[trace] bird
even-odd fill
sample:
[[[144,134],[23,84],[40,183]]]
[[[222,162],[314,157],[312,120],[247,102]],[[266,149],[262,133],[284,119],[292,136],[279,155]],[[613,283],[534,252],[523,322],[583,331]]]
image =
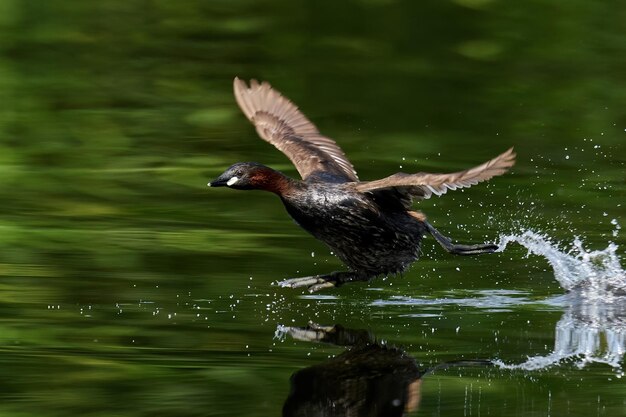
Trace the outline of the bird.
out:
[[[384,178],[371,181],[360,181],[353,166],[336,142],[320,133],[317,127],[289,100],[267,82],[252,80],[248,84],[236,76],[233,88],[236,102],[244,114],[254,126],[259,136],[285,154],[294,165],[302,179],[291,178],[280,172],[257,162],[238,162],[228,168],[214,180],[208,183],[208,187],[226,187],[237,190],[262,190],[276,194],[281,200],[287,212],[300,227],[327,245],[346,266],[347,270],[284,280],[277,283],[282,287],[305,288],[310,292],[337,287],[351,282],[368,281],[380,276],[396,275],[405,271],[420,255],[420,247],[423,239],[428,233],[449,253],[459,255],[475,255],[495,252],[499,246],[490,243],[468,245],[455,243],[432,226],[424,213],[412,208],[414,202],[445,194],[449,190],[469,187],[503,174],[514,165],[516,156],[512,147],[489,161],[469,169],[453,173],[399,172]]]
[[[440,363],[427,368],[419,365],[417,359],[400,346],[378,340],[369,330],[348,328],[338,324],[331,326],[323,326],[310,321],[306,327],[296,327],[279,325],[276,330],[276,336],[281,337],[289,336],[295,340],[313,343],[322,343],[344,348],[346,350],[320,362],[296,371],[290,378],[290,387],[289,394],[283,406],[283,417],[318,416],[334,417],[345,416],[388,417],[414,415],[418,411],[425,379],[431,374],[440,370],[458,367],[489,367],[495,364],[489,360],[454,360]]]

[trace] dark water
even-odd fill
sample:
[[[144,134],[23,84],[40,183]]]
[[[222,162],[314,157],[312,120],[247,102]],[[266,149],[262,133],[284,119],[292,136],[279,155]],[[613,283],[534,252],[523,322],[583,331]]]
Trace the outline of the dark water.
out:
[[[578,236],[588,251],[599,250],[619,264],[624,255],[626,131],[626,10],[621,2],[456,0],[417,2],[380,0],[346,1],[44,1],[0,0],[0,376],[0,416],[280,416],[285,402],[303,415],[328,415],[348,407],[370,416],[387,404],[410,415],[626,416],[626,388],[623,367],[626,342],[626,301],[617,296],[566,295],[545,252],[527,256],[526,248],[511,243],[502,254],[465,258],[449,256],[427,238],[423,259],[402,277],[350,285],[314,296],[270,285],[276,280],[341,269],[338,259],[289,220],[278,200],[270,194],[206,189],[206,183],[233,162],[251,160],[297,175],[285,157],[258,138],[231,98],[233,76],[266,79],[298,104],[324,133],[338,140],[363,179],[375,179],[399,171],[453,171],[478,164],[514,145],[520,157],[513,172],[488,183],[419,203],[435,226],[463,242],[499,241],[500,236],[532,230],[552,239],[538,244],[558,260],[568,261],[567,250]],[[620,280],[620,266],[595,274],[599,261],[593,257],[564,271],[592,281]],[[375,345],[363,355],[356,346],[337,359],[353,336],[338,340],[335,329],[361,329]],[[463,363],[431,370],[441,363],[473,359],[496,360],[500,367]],[[309,321],[342,328],[297,334]],[[290,375],[316,365],[295,380],[290,397]],[[318,335],[325,343],[309,341],[301,334]]]

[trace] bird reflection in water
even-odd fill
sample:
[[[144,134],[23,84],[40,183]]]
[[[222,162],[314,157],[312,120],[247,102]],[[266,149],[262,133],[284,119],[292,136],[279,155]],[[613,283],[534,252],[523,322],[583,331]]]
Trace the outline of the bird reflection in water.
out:
[[[282,336],[287,335],[299,340],[328,343],[335,345],[349,347],[345,352],[322,363],[300,370],[291,376],[291,391],[283,407],[283,417],[321,416],[382,417],[403,416],[416,411],[420,405],[422,377],[436,370],[456,366],[489,366],[491,362],[482,360],[446,362],[431,368],[420,369],[415,359],[399,348],[378,343],[368,331],[347,329],[339,325],[323,327],[310,322],[306,328],[278,326],[277,333]]]

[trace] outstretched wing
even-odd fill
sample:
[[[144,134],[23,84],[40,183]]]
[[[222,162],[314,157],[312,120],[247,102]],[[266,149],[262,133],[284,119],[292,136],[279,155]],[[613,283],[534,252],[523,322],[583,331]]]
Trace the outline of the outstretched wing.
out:
[[[359,183],[355,186],[358,191],[372,193],[376,196],[392,197],[401,202],[404,207],[408,208],[414,198],[423,199],[429,198],[434,194],[438,196],[446,193],[448,189],[466,188],[504,173],[514,165],[516,155],[511,147],[510,149],[493,159],[473,168],[459,172],[443,174],[427,173],[418,173],[412,174],[398,173],[379,180]]]
[[[248,119],[254,124],[260,137],[272,144],[289,158],[304,180],[314,173],[328,173],[342,178],[348,181],[358,181],[357,175],[353,167],[343,152],[333,140],[321,135],[314,124],[307,119],[291,101],[272,88],[268,82],[259,83],[255,80],[251,80],[250,86],[238,78],[234,79],[234,94],[239,106]]]

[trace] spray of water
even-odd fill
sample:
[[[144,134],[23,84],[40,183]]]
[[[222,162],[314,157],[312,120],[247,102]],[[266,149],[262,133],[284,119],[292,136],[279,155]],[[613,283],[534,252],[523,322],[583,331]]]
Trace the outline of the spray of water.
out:
[[[567,309],[555,327],[555,344],[553,352],[549,355],[529,357],[526,361],[520,364],[507,364],[501,361],[495,361],[500,367],[510,369],[537,370],[546,368],[566,361],[570,361],[581,367],[591,363],[605,363],[615,368],[617,377],[623,377],[622,363],[626,350],[626,273],[622,267],[617,252],[618,246],[611,243],[605,250],[587,251],[579,239],[574,240],[572,248],[568,251],[561,250],[558,245],[546,236],[530,230],[526,230],[520,233],[502,236],[500,242],[500,251],[504,250],[510,242],[515,242],[527,248],[529,253],[544,257],[553,268],[555,277],[562,287],[569,292],[567,296]]]
[[[626,273],[622,267],[617,252],[618,246],[611,242],[605,250],[588,251],[584,248],[582,243],[579,239],[575,239],[571,250],[567,251],[560,249],[558,245],[546,236],[534,231],[527,230],[520,233],[501,236],[499,246],[499,251],[503,251],[509,243],[515,242],[527,248],[530,253],[544,257],[553,268],[555,277],[563,289],[570,291],[576,290],[583,296],[589,298],[598,298],[606,300],[615,296],[626,295]]]

